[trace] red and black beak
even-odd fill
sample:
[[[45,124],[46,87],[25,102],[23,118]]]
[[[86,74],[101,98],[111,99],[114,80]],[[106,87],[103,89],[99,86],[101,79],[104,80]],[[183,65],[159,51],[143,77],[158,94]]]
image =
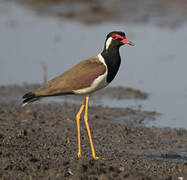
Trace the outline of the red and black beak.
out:
[[[115,34],[112,34],[112,38],[115,39],[113,40],[120,39],[120,42],[124,44],[128,44],[129,45],[134,46],[135,44],[127,39],[126,38],[125,36],[122,36],[118,34],[113,33]]]
[[[127,39],[124,38],[124,39],[119,42],[122,42],[124,44],[129,44],[127,45],[135,46],[135,44]]]

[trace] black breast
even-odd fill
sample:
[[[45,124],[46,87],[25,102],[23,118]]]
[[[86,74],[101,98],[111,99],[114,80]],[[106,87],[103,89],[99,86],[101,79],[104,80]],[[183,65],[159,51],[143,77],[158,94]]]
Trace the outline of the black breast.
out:
[[[113,80],[117,73],[119,69],[121,62],[120,53],[119,55],[119,50],[117,51],[110,52],[108,51],[103,51],[101,54],[103,57],[107,66],[108,70],[107,78],[107,82],[109,83]]]

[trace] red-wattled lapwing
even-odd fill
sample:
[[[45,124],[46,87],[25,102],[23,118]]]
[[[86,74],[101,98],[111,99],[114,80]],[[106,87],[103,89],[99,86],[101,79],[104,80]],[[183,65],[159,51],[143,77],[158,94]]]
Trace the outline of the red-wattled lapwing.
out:
[[[88,122],[88,112],[89,94],[90,94],[100,89],[105,87],[113,80],[117,73],[121,62],[120,54],[119,53],[119,49],[122,45],[126,44],[134,46],[134,44],[128,40],[127,40],[124,32],[113,31],[108,34],[106,39],[104,48],[103,52],[97,55],[82,61],[67,71],[53,79],[34,91],[28,93],[23,96],[24,99],[22,107],[30,103],[38,100],[44,97],[66,95],[72,94],[81,95],[86,95],[84,102],[81,106],[79,111],[76,116],[78,135],[78,157],[81,157],[81,151],[80,128],[80,117],[85,107],[85,112],[84,119],[88,134],[92,151],[92,155],[94,159],[98,159],[95,153],[94,147],[90,130]]]

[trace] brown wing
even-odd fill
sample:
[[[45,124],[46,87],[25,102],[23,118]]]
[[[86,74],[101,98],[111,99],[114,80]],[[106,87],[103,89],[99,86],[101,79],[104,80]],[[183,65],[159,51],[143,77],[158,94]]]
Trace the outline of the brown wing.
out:
[[[48,82],[44,85],[38,89],[33,92],[36,96],[53,96],[58,95],[69,94],[73,93],[73,90],[76,90],[84,88],[89,87],[96,78],[101,75],[105,73],[106,69],[105,65],[99,61],[97,56],[95,56],[80,62],[80,63],[72,67],[72,68],[60,75]]]

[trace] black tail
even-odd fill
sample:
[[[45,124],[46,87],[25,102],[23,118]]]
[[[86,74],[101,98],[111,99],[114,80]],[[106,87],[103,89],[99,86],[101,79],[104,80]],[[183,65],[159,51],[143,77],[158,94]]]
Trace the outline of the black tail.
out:
[[[39,97],[37,97],[34,93],[30,92],[26,94],[23,96],[24,101],[23,99],[23,103],[22,106],[24,106],[39,99]]]

